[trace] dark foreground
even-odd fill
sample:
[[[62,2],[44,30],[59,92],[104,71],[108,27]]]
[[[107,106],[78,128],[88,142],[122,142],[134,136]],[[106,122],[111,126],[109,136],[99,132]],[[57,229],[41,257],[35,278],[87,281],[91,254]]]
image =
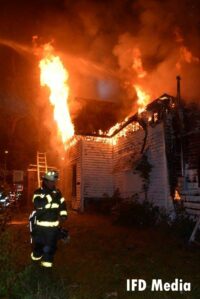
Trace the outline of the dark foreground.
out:
[[[27,215],[23,214],[17,216],[9,226],[5,233],[0,236],[0,248],[1,252],[0,259],[0,298],[18,299],[26,299],[39,298],[43,299],[60,298],[78,299],[137,298],[195,298],[200,298],[200,252],[198,248],[188,248],[181,239],[160,229],[138,229],[121,227],[112,225],[109,218],[93,215],[78,215],[71,213],[66,226],[70,230],[71,240],[69,244],[59,243],[54,267],[52,271],[48,269],[42,269],[37,265],[31,263],[28,227],[26,221]],[[191,282],[192,292],[150,292],[151,280],[155,278],[159,278],[165,281],[173,282],[176,278]],[[142,292],[126,292],[126,278],[140,278],[146,280],[148,289]]]

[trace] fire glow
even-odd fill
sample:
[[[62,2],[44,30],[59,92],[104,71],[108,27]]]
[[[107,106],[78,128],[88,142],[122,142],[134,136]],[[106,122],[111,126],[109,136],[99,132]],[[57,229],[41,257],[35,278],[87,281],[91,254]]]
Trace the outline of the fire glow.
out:
[[[138,114],[142,113],[145,109],[147,105],[150,101],[150,95],[143,90],[142,89],[139,85],[134,85],[135,90],[136,90],[138,101],[137,100],[138,108]]]
[[[148,73],[144,70],[143,65],[142,59],[141,52],[139,48],[134,48],[133,51],[133,62],[132,67],[135,71],[137,74],[138,78],[144,78],[147,74]]]
[[[69,76],[68,72],[65,68],[59,56],[54,55],[54,49],[52,45],[48,43],[43,46],[42,57],[39,63],[40,72],[40,80],[41,86],[47,86],[50,90],[50,94],[49,98],[50,102],[54,107],[54,118],[57,124],[59,134],[66,149],[70,147],[75,144],[77,140],[74,135],[74,127],[71,119],[68,105],[69,89],[68,83],[67,83]],[[102,137],[93,137],[97,141],[102,141],[103,134],[107,143],[116,144],[119,137],[126,136],[130,130],[131,126],[131,131],[135,131],[139,129],[139,124],[137,123],[130,125],[122,130],[115,136],[111,137],[115,131],[121,128],[125,124],[128,119],[128,116],[124,121],[116,124],[112,127],[106,132],[99,131],[99,135],[102,135]],[[138,83],[133,86],[135,88],[137,96],[138,114],[141,114],[145,109],[147,105],[150,101],[150,95],[144,91],[142,87]],[[136,72],[139,78],[144,78],[147,73],[143,68],[141,56],[139,49],[135,49],[134,54],[133,68]]]
[[[45,44],[43,47],[43,57],[39,63],[39,67],[41,72],[40,76],[40,80],[41,86],[48,86],[50,90],[50,96],[49,98],[51,103],[54,107],[54,118],[56,122],[58,127],[58,131],[63,143],[64,143],[74,135],[74,127],[72,123],[69,111],[68,103],[69,91],[69,87],[67,81],[69,76],[67,71],[64,66],[59,56],[55,56],[53,53],[54,50],[51,44]]]

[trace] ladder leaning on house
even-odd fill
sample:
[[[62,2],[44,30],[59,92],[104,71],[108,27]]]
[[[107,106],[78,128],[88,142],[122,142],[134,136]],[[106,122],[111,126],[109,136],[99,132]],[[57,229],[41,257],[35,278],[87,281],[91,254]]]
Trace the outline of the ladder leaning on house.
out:
[[[47,160],[46,153],[38,151],[36,157],[36,164],[29,164],[29,166],[27,170],[28,174],[28,187],[27,185],[28,192],[28,198],[32,198],[32,195],[36,187],[39,188],[41,187],[41,182],[43,174],[48,171],[53,170],[58,171],[57,167],[48,165]]]
[[[37,152],[37,176],[38,188],[42,187],[41,186],[41,179],[42,177],[48,169],[47,164],[47,162],[46,153]]]

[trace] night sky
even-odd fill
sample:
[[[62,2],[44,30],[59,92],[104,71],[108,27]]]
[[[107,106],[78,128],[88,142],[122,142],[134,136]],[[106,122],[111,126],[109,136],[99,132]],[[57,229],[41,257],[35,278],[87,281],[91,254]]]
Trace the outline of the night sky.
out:
[[[150,92],[153,99],[166,92],[176,96],[176,75],[180,74],[182,78],[182,96],[189,101],[199,101],[199,85],[200,71],[199,62],[200,44],[199,40],[200,28],[200,3],[194,0],[172,1],[119,0],[103,1],[72,1],[62,0],[10,1],[0,1],[0,62],[1,66],[0,79],[0,160],[3,160],[3,151],[8,148],[11,156],[10,162],[10,168],[26,168],[33,158],[37,148],[46,149],[56,146],[51,137],[55,134],[56,128],[50,129],[46,123],[45,117],[52,112],[48,104],[48,92],[41,89],[39,83],[39,73],[37,57],[33,53],[32,37],[38,35],[38,46],[51,41],[57,52],[61,57],[70,75],[70,85],[71,91],[70,108],[75,122],[80,130],[95,130],[99,128],[105,129],[132,112],[136,99],[133,83],[140,84],[146,91]],[[133,66],[132,52],[135,48],[139,48],[141,53],[144,68],[148,76],[143,80],[138,78]],[[77,98],[95,99],[94,108],[99,101],[98,109],[92,108],[92,100],[77,107]],[[107,112],[105,120],[102,124],[102,117],[97,117],[105,111]]]

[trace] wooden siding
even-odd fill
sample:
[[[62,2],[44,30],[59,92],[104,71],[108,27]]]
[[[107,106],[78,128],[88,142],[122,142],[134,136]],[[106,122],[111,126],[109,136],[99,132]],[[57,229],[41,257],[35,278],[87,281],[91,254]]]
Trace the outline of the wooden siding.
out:
[[[84,140],[83,150],[83,154],[82,158],[83,158],[84,185],[83,189],[84,197],[91,198],[102,198],[104,194],[111,196],[113,193],[113,186],[112,163],[112,145],[108,143],[104,143],[91,140]]]
[[[170,188],[169,184],[168,171],[166,154],[164,128],[163,123],[159,123],[156,127],[152,128],[150,126],[149,133],[148,141],[149,153],[149,160],[153,167],[151,172],[150,179],[149,198],[158,206],[166,209],[167,210],[173,209],[173,203],[170,194]]]
[[[70,206],[74,209],[80,209],[81,207],[81,143],[82,141],[80,140],[73,146],[68,149],[65,156],[65,164],[63,168],[63,192]],[[76,165],[76,196],[72,196],[72,179],[73,165]]]
[[[136,193],[138,194],[141,199],[144,199],[144,192],[142,188],[143,183],[141,178],[138,173],[134,171],[134,166],[141,157],[141,151],[144,139],[144,131],[141,127],[139,130],[131,133],[124,137],[120,137],[114,149],[114,157],[113,161],[114,169],[114,189],[118,188],[123,198],[129,197]],[[148,127],[148,134],[145,148],[150,162],[153,167],[150,176],[150,184],[148,192],[148,196],[149,200],[153,201],[155,205],[168,209],[172,208],[172,202],[170,198],[169,190],[168,175],[165,148],[163,122],[153,127]]]
[[[112,196],[115,190],[119,189],[120,193],[123,198],[127,198],[138,192],[140,199],[144,199],[143,182],[138,172],[134,171],[135,166],[142,156],[141,151],[143,145],[145,133],[141,127],[139,130],[129,132],[124,136],[119,137],[115,145],[99,141],[85,138],[84,137],[68,150],[66,154],[66,164],[64,169],[65,177],[65,192],[66,196],[70,201],[73,208],[83,210],[84,202],[84,198],[101,198],[105,195]],[[150,176],[150,184],[148,192],[148,198],[158,206],[168,210],[172,208],[172,204],[169,189],[167,163],[166,158],[165,147],[164,130],[163,123],[159,123],[152,127],[148,126],[148,132],[145,149],[150,162],[153,166]],[[74,198],[71,193],[72,173],[72,165],[77,164],[77,194]]]
[[[124,198],[129,197],[136,193],[140,193],[142,186],[142,182],[138,174],[133,173],[133,164],[136,163],[141,156],[140,153],[143,144],[144,132],[142,129],[134,132],[130,132],[126,137],[119,137],[117,144],[114,146],[113,159],[113,164],[114,186],[114,190],[119,189],[120,195]]]

